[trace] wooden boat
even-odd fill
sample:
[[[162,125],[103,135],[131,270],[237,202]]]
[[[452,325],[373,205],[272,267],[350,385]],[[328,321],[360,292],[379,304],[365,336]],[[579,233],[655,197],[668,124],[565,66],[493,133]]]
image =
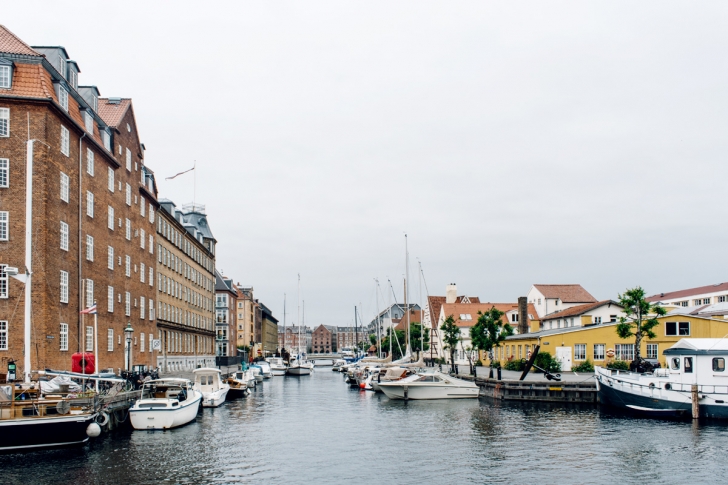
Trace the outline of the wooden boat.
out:
[[[246,397],[250,392],[248,388],[248,383],[244,371],[238,371],[226,378],[224,382],[229,385],[229,390],[227,396],[228,400],[237,398]]]

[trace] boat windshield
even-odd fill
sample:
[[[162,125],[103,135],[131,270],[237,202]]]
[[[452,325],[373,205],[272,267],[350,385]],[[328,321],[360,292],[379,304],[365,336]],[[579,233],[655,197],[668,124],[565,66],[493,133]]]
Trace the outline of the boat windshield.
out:
[[[180,383],[159,382],[157,383],[153,382],[145,384],[142,391],[141,399],[165,399],[176,398],[180,400],[179,395],[185,395],[186,391],[185,387]]]
[[[425,375],[416,380],[416,382],[443,382],[443,381],[440,377],[433,375]]]

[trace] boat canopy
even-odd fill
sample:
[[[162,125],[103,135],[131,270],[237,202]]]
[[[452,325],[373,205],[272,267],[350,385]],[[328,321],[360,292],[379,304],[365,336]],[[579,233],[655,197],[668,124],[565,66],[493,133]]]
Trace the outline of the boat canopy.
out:
[[[728,354],[728,339],[708,338],[689,338],[679,340],[675,345],[663,351],[663,355],[724,355]]]

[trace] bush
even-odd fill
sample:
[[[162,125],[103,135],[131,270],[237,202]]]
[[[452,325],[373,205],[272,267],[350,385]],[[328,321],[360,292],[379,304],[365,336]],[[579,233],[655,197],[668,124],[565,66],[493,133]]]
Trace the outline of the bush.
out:
[[[609,362],[606,367],[609,369],[625,371],[629,371],[629,364],[625,361],[618,360],[614,360],[614,361]]]
[[[572,367],[572,371],[577,372],[594,372],[594,366],[588,359],[576,366]]]
[[[481,360],[477,360],[475,363],[476,368],[477,367],[482,366],[484,365],[482,361]]]
[[[524,370],[526,361],[522,359],[514,359],[508,361],[503,368],[506,370],[517,371],[522,371]]]
[[[539,352],[533,364],[546,371],[551,373],[556,372],[560,372],[561,368],[560,362],[553,357],[547,352]],[[541,372],[540,370],[534,369],[535,372]]]
[[[495,360],[490,362],[490,367],[494,368],[495,369],[501,368],[502,366],[500,361]]]

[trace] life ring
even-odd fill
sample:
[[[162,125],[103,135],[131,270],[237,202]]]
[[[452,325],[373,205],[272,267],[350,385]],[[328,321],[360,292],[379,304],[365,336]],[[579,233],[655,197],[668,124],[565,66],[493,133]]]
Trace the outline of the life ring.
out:
[[[106,426],[109,422],[109,415],[105,412],[101,412],[99,413],[98,413],[95,419],[96,423],[100,426]]]
[[[650,384],[649,382],[649,388],[653,389],[654,387],[655,389],[655,384],[651,382]]]
[[[666,383],[664,387],[667,390],[671,390],[671,385],[670,383]]]

